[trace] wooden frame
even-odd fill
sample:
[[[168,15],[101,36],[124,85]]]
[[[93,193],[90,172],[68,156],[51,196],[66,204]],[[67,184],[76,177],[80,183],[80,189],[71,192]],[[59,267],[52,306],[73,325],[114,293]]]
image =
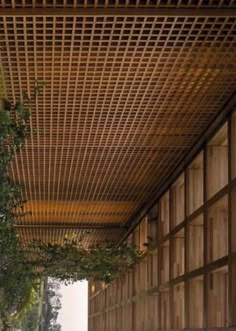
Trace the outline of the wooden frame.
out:
[[[211,197],[207,194],[209,167],[209,155],[207,151],[207,145],[205,145],[203,164],[203,177],[204,181],[203,200],[203,205],[200,205],[190,213],[187,213],[188,208],[185,204],[185,218],[183,222],[172,228],[168,234],[160,236],[157,246],[158,254],[159,283],[155,286],[150,284],[145,291],[141,288],[137,292],[133,300],[139,302],[145,296],[144,307],[153,306],[150,297],[157,294],[159,305],[156,322],[160,330],[180,330],[184,328],[206,330],[213,328],[233,329],[236,325],[235,315],[236,289],[235,283],[236,267],[236,255],[235,226],[232,220],[235,216],[236,210],[234,201],[236,197],[236,182],[231,175],[231,158],[234,142],[230,138],[228,147],[229,153],[227,173],[229,177],[228,183],[222,188],[218,185],[218,191]],[[182,238],[184,247],[184,257],[188,259],[183,264],[185,269],[183,273],[173,273],[176,260],[176,247],[175,242],[180,233]],[[189,166],[185,170],[185,187],[189,186],[188,177]],[[164,257],[166,267],[165,277],[163,277],[163,266],[160,260]],[[188,201],[189,190],[185,191],[185,200]],[[176,302],[186,302],[183,307],[179,306]],[[214,227],[210,226],[209,219],[213,219]],[[144,330],[148,330],[147,318]],[[191,229],[195,227],[200,228],[196,231]],[[231,128],[227,133],[231,137]],[[170,208],[173,200],[170,199]],[[153,320],[150,325],[153,329]],[[199,252],[198,241],[201,248]]]

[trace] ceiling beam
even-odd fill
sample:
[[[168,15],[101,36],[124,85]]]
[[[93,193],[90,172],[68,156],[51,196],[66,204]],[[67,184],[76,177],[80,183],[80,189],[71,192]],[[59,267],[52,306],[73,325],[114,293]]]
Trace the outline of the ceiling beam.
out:
[[[70,8],[65,8],[0,8],[0,16],[67,16],[82,16],[87,17],[92,16],[110,16],[114,17],[120,16],[124,17],[133,16],[145,17],[146,16],[171,17],[236,17],[236,8],[193,8],[136,8]]]
[[[50,224],[41,223],[38,223],[34,224],[16,224],[15,223],[14,228],[21,229],[90,229],[101,230],[118,229],[125,228],[121,225],[117,224],[101,224],[97,225],[89,224],[56,224],[58,223]]]

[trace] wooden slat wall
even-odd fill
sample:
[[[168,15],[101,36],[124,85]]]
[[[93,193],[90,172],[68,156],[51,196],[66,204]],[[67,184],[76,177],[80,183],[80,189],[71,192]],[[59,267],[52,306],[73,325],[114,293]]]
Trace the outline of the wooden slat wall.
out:
[[[204,263],[203,258],[204,258],[203,249],[204,248],[203,243],[204,239],[203,232],[204,231],[203,226],[203,215],[201,215],[191,222],[190,223],[188,229],[188,242],[189,262],[189,271],[202,267]]]
[[[185,258],[185,235],[183,230],[181,230],[173,237],[172,241],[172,245],[173,255],[171,263],[172,263],[173,269],[172,267],[173,277],[175,278],[183,274],[184,274]]]
[[[161,284],[163,284],[169,281],[169,270],[170,272],[169,266],[170,262],[169,260],[170,252],[170,248],[169,241],[166,241],[160,248],[160,280]]]
[[[170,201],[169,200],[169,192],[167,192],[160,201],[160,221],[161,226],[160,231],[162,236],[163,236],[169,233],[169,221],[170,217],[169,208]]]
[[[204,311],[203,304],[203,278],[201,275],[200,277],[194,278],[190,281],[189,288],[189,293],[190,301],[189,299],[190,304],[189,309],[189,327],[192,328],[202,328],[203,324],[203,309]]]
[[[104,290],[98,287],[95,293],[90,293],[90,305],[94,308],[94,301],[102,302],[104,296],[108,294],[112,296],[114,301],[105,307],[98,304],[98,309],[91,309],[89,317],[89,331],[107,331],[111,328],[96,329],[93,325],[97,315],[113,320],[114,313],[122,308],[123,315],[126,309],[129,313],[128,329],[116,319],[116,331],[186,330],[207,330],[219,328],[223,330],[235,330],[235,308],[236,288],[235,283],[236,267],[236,239],[235,235],[236,189],[235,175],[231,168],[231,163],[227,162],[227,168],[215,166],[210,178],[218,178],[219,172],[223,172],[222,177],[230,174],[228,184],[223,188],[218,185],[218,191],[210,198],[205,194],[201,205],[189,212],[188,204],[195,205],[199,202],[199,190],[202,186],[202,181],[196,181],[194,186],[188,175],[192,171],[193,161],[184,171],[187,194],[183,194],[180,190],[178,199],[186,197],[186,201],[181,201],[181,205],[186,204],[184,219],[181,223],[171,225],[170,233],[163,235],[163,227],[162,220],[169,212],[168,208],[163,208],[163,202],[166,196],[160,199],[159,206],[161,219],[158,219],[158,208],[153,208],[156,212],[156,225],[158,230],[156,247],[145,253],[142,261],[125,275],[115,281]],[[204,189],[205,193],[210,184],[207,177],[209,173],[209,159],[212,155],[208,148],[219,135],[217,132],[212,141],[206,142],[204,149],[207,154],[201,162],[201,166],[204,170]],[[236,119],[234,114],[227,122],[233,130],[224,131],[224,135],[229,138],[228,161],[235,152],[236,142],[230,137],[235,137],[235,123],[229,124]],[[143,227],[145,218],[133,233],[133,241],[150,232],[154,225],[149,222],[145,223],[151,227],[148,231]],[[176,210],[175,201],[170,200],[170,211]],[[170,191],[176,188],[176,181],[168,190]],[[122,282],[122,296],[120,287]],[[195,160],[199,161],[198,155]],[[166,267],[165,276],[163,272]],[[151,214],[154,220],[155,215]]]
[[[209,143],[208,148],[208,194],[209,198],[222,188],[228,183],[228,172],[224,169],[228,169],[227,164],[228,166],[228,147],[227,130],[227,126],[224,126],[215,138]],[[216,178],[215,174],[217,172],[218,176]]]
[[[228,254],[228,197],[226,196],[215,204],[209,209],[208,218],[208,234],[209,238],[208,255],[209,261],[215,260]]]
[[[196,160],[192,163],[187,172],[189,186],[188,184],[188,192],[189,200],[188,209],[187,211],[188,215],[191,214],[203,204],[203,191],[204,193],[203,184],[203,154],[201,153]]]

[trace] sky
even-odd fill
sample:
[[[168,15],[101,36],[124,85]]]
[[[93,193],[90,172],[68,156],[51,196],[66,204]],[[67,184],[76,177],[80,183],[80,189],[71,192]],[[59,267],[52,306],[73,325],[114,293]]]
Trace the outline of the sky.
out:
[[[83,281],[81,282],[77,282],[71,285],[66,286],[61,284],[60,292],[62,295],[61,301],[62,307],[59,312],[58,322],[62,327],[62,331],[88,331],[88,325],[87,323],[88,319],[88,281]]]

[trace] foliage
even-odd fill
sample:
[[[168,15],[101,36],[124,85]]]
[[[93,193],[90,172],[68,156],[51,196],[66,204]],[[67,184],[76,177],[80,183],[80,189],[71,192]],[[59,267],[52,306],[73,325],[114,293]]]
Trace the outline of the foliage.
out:
[[[11,315],[10,319],[13,325],[17,324],[19,320],[20,321],[25,318],[28,313],[32,311],[35,306],[38,306],[39,302],[40,292],[40,280],[36,279],[34,283],[33,284],[29,282],[28,283],[28,288],[25,288],[25,291],[22,296],[22,302],[21,307],[17,307],[19,308]]]
[[[26,139],[30,136],[31,130],[29,125],[29,121],[31,108],[31,102],[28,95],[24,94],[22,99],[13,104],[5,98],[2,98],[0,113],[0,254],[0,288],[1,292],[0,313],[4,328],[7,329],[9,324],[14,324],[15,321],[23,315],[24,308],[29,304],[29,300],[38,281],[36,275],[33,275],[32,266],[25,264],[25,256],[17,234],[14,228],[14,222],[23,215],[23,202],[21,196],[20,186],[12,182],[9,172],[10,162],[14,159],[15,155],[24,145]],[[36,91],[38,87],[38,83],[36,81],[34,93],[36,97]]]
[[[26,302],[21,311],[14,315],[10,322],[17,330],[28,331],[37,331],[39,326],[42,308],[43,298],[44,281],[39,284],[36,284],[36,288],[32,287],[31,289],[25,297]]]
[[[9,228],[15,220],[16,216],[20,217],[22,214],[15,215],[16,210],[21,208],[23,211],[23,206],[24,200],[22,202],[20,186],[12,182],[12,181],[9,175],[9,170],[10,162],[14,159],[15,155],[24,145],[26,140],[31,134],[31,129],[29,124],[29,120],[32,106],[30,97],[24,92],[22,99],[13,104],[7,98],[2,98],[1,102],[0,119],[0,214],[1,228],[5,226]],[[34,89],[34,98],[37,96],[39,88],[42,84],[37,82],[36,81]]]
[[[25,316],[20,320],[18,325],[17,326],[20,330],[25,331],[31,331],[38,330],[38,326],[40,321],[39,318],[39,304],[35,304],[32,308],[33,309],[28,310]]]
[[[82,242],[67,238],[62,245],[55,243],[48,243],[36,242],[32,243],[27,246],[23,246],[14,227],[15,222],[24,215],[24,202],[21,197],[21,191],[20,186],[13,182],[9,173],[10,165],[16,154],[24,145],[26,140],[32,133],[29,123],[32,105],[30,97],[24,93],[22,99],[13,104],[7,99],[3,97],[0,112],[0,288],[3,299],[0,303],[0,315],[6,325],[13,318],[7,318],[7,316],[21,316],[20,312],[25,311],[23,307],[25,306],[32,291],[39,279],[46,276],[55,277],[62,281],[67,282],[91,278],[108,282],[130,267],[133,263],[137,261],[140,255],[136,248],[125,243],[119,246],[115,246],[107,243],[99,246],[84,248]],[[34,99],[39,92],[40,88],[43,84],[36,82],[34,89]]]
[[[93,246],[88,249],[83,247],[83,240],[79,242],[65,239],[63,245],[55,243],[45,243],[37,242],[35,246],[37,253],[34,259],[30,262],[37,267],[40,267],[41,271],[45,276],[54,277],[63,281],[74,281],[93,278],[94,279],[109,282],[136,262],[137,262],[140,256],[136,248],[125,243],[119,246],[115,246],[112,244],[108,244]]]

